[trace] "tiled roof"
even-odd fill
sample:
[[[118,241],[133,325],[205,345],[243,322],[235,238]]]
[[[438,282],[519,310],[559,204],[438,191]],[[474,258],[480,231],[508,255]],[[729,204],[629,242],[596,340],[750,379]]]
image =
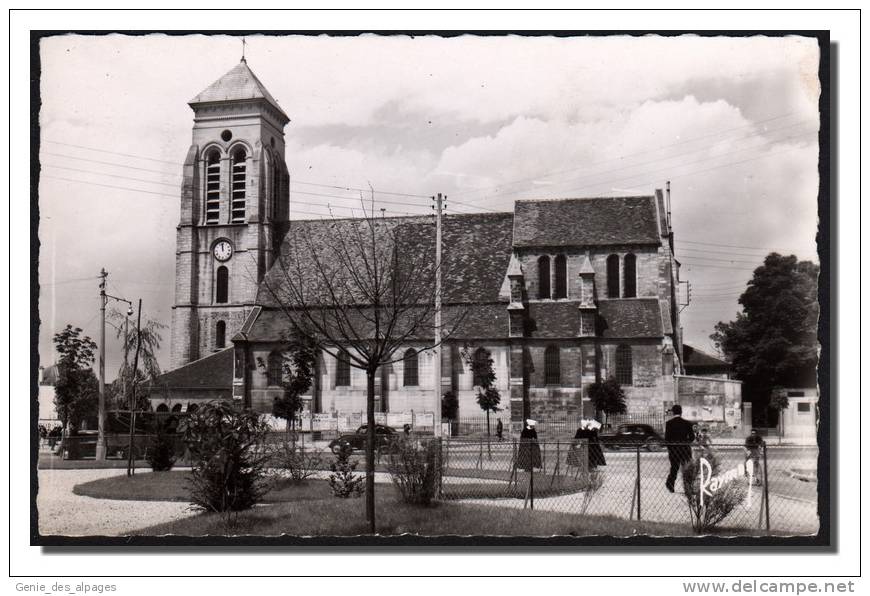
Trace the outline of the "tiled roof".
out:
[[[173,389],[232,389],[233,361],[233,348],[227,348],[163,374],[154,381],[147,390],[159,391],[163,387],[169,387]]]
[[[692,368],[697,368],[712,369],[719,368],[723,370],[731,370],[731,365],[727,362],[705,353],[685,343],[683,345],[683,354],[684,364],[687,369]]]
[[[527,337],[538,338],[570,338],[578,336],[580,316],[578,307],[580,302],[559,301],[557,302],[529,302],[527,306],[528,310]]]
[[[267,101],[286,117],[278,103],[259,80],[243,59],[240,63],[209,86],[190,101],[190,105],[206,103],[253,99],[263,99]]]
[[[599,326],[598,330],[601,337],[607,338],[622,339],[648,337],[663,337],[661,309],[657,298],[631,298],[629,299],[614,299],[602,300],[598,302]]]
[[[443,217],[442,254],[442,300],[444,304],[457,303],[485,303],[498,301],[500,289],[511,255],[512,213],[491,213],[478,215],[452,215]],[[304,220],[292,221],[279,249],[281,261],[293,270],[294,278],[304,280],[310,296],[316,296],[325,289],[311,254],[321,257],[337,252],[337,238],[352,239],[357,232],[366,232],[366,221],[359,219],[340,219],[336,220]],[[399,244],[399,255],[432,255],[432,259],[417,259],[414,265],[418,267],[419,274],[431,276],[434,268],[435,230],[430,218],[426,217],[376,218],[373,222],[378,236],[385,240],[394,237]],[[286,273],[277,261],[260,285],[257,302],[265,306],[276,306],[296,303],[290,293]],[[358,258],[355,269],[362,270],[366,265]],[[336,267],[337,272],[347,272],[347,266]],[[352,257],[358,257],[357,251],[350,250]]]
[[[588,246],[622,244],[659,244],[660,239],[655,200],[652,196],[522,201],[515,202],[514,231],[513,244],[517,247]]]

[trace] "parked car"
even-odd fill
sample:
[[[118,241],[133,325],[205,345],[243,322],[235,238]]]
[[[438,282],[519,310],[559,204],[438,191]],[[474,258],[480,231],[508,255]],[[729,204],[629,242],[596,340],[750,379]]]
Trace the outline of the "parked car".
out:
[[[634,448],[639,445],[649,451],[657,451],[663,449],[663,439],[661,435],[648,424],[624,424],[618,426],[615,432],[600,435],[599,440],[604,446],[610,449],[630,448]]]
[[[333,453],[338,454],[342,449],[349,448],[352,450],[365,450],[367,434],[367,425],[363,424],[353,433],[346,433],[331,441],[328,446]],[[391,447],[398,439],[400,435],[396,429],[385,425],[376,424],[375,431],[376,448],[380,450]]]

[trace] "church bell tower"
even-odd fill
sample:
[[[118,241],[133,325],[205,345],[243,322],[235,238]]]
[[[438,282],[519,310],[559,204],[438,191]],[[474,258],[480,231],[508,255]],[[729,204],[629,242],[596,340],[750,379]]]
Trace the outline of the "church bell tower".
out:
[[[282,224],[289,218],[288,174],[285,162],[284,128],[289,118],[242,58],[241,62],[188,103],[194,111],[192,142],[184,162],[180,217],[177,229],[175,297],[172,316],[171,365],[173,369],[228,347],[255,303],[259,283],[274,260],[274,246]]]

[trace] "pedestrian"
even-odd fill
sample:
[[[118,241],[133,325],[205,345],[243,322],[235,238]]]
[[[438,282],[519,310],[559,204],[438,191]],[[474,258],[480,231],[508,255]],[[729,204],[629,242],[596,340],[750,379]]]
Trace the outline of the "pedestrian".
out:
[[[540,468],[542,459],[536,430],[535,431],[536,421],[532,419],[527,419],[520,435],[520,440],[518,456],[518,468],[523,470],[530,471],[535,468]]]
[[[406,438],[410,436],[411,430],[411,425],[407,423],[405,423],[403,427],[403,431]]]
[[[497,421],[496,430],[496,434],[498,442],[502,442],[503,440],[503,433],[504,429],[503,424],[501,419],[499,418]]]
[[[749,477],[749,471],[746,466],[751,459],[752,463],[752,468],[753,484],[760,485],[760,480],[759,476],[761,451],[764,444],[763,438],[758,434],[757,430],[753,428],[745,441],[745,446],[744,475]]]
[[[580,441],[587,440],[587,463],[590,470],[606,465],[606,461],[598,436],[598,431],[601,426],[600,423],[594,420],[583,419],[575,435],[568,457],[567,464],[570,466],[580,466],[582,462],[579,455],[582,449]]]
[[[712,459],[712,440],[709,434],[709,430],[707,426],[701,426],[696,441],[699,452],[699,456],[708,460],[708,461]]]
[[[665,484],[668,491],[673,493],[678,472],[683,464],[692,460],[691,445],[695,438],[694,432],[691,423],[682,418],[682,407],[676,403],[671,410],[673,417],[666,422],[665,441],[667,445],[670,468]]]

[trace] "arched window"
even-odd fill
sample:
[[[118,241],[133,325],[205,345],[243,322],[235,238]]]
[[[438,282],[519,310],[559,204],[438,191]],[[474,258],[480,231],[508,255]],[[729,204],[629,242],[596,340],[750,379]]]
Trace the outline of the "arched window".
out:
[[[174,413],[180,413],[182,410],[182,404],[180,403],[178,403],[172,407],[171,411]]]
[[[346,357],[338,357],[336,365],[336,386],[351,386],[351,379],[350,364]]]
[[[205,212],[206,224],[215,224],[219,223],[220,206],[220,155],[217,149],[210,151],[206,159],[206,185]]]
[[[567,261],[565,255],[560,254],[555,257],[554,262],[554,276],[555,278],[553,298],[558,299],[563,298],[567,298]]]
[[[632,351],[630,346],[621,343],[616,350],[615,375],[616,380],[622,385],[633,385],[633,370]]]
[[[637,291],[636,264],[636,258],[634,254],[629,253],[624,258],[623,266],[624,270],[624,278],[623,289],[624,297],[637,297]]]
[[[485,348],[481,347],[474,352],[472,369],[474,373],[473,385],[481,387],[486,383],[486,379],[484,377],[488,374],[490,354]]]
[[[225,347],[226,339],[226,324],[223,320],[216,322],[215,339],[215,348],[221,348]]]
[[[228,270],[226,266],[221,266],[217,268],[216,279],[215,302],[221,304],[228,302]]]
[[[169,408],[168,408],[167,404],[164,403],[157,405],[156,412],[164,413],[165,412],[169,412]]]
[[[619,255],[613,254],[607,258],[607,292],[608,298],[620,298],[619,277]]]
[[[245,201],[246,179],[246,154],[244,148],[240,147],[232,153],[231,220],[234,223],[244,222],[245,218]]]
[[[282,353],[276,350],[271,352],[268,357],[267,364],[267,382],[268,386],[281,386],[283,381],[283,363],[284,359]]]
[[[403,386],[415,386],[419,385],[418,368],[418,356],[417,351],[410,347],[405,353],[403,358],[404,362],[403,381]]]
[[[545,255],[538,258],[538,299],[548,299],[551,297],[550,286],[550,260],[548,256]]]
[[[561,384],[560,357],[559,347],[550,345],[545,349],[545,384],[550,385],[556,385]]]

